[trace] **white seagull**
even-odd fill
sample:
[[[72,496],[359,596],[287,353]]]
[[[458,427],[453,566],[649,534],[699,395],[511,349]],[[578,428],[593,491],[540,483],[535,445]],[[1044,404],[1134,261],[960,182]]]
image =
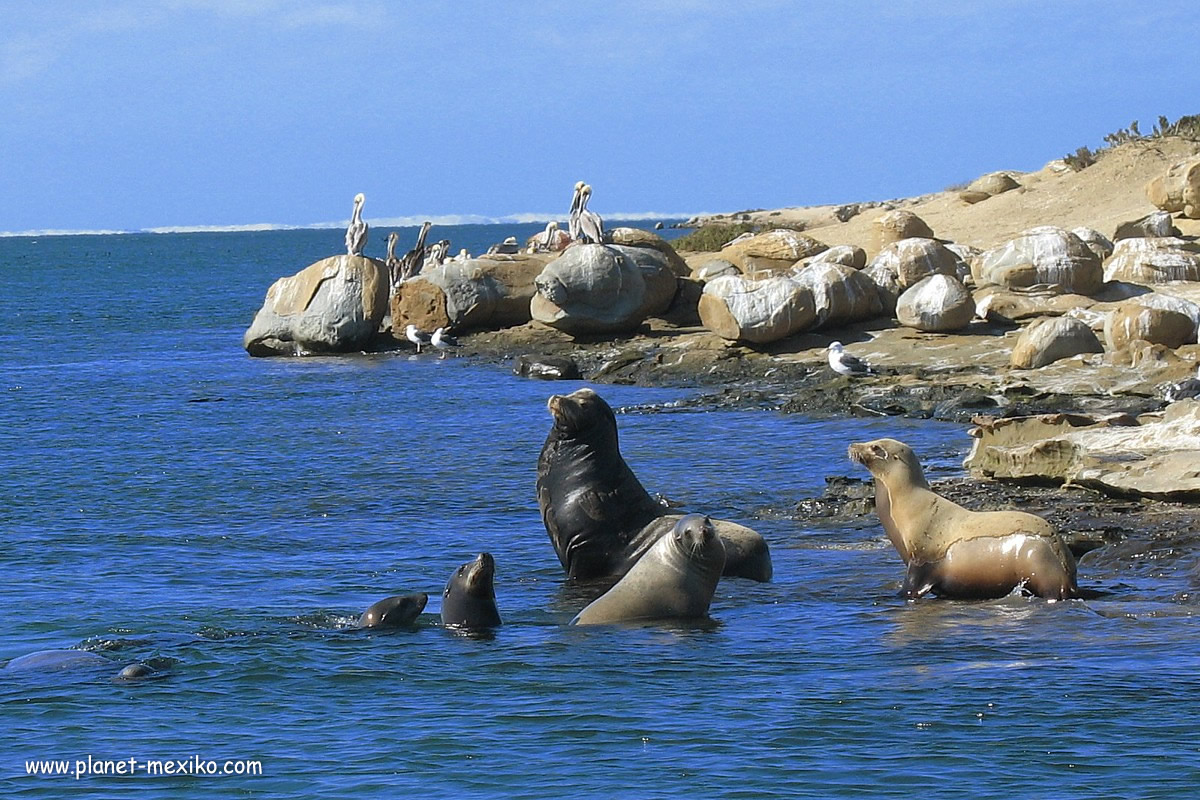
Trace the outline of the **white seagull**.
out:
[[[828,361],[830,368],[842,376],[859,377],[871,374],[876,374],[875,370],[865,362],[844,351],[843,345],[839,342],[835,341],[828,346]]]
[[[459,341],[447,333],[444,327],[438,327],[432,335],[431,342],[434,347],[441,351],[440,357],[444,359],[447,351],[451,349],[460,347]]]
[[[419,355],[422,345],[428,345],[431,340],[430,335],[419,330],[416,325],[409,323],[406,328],[406,338],[416,346],[416,351]]]

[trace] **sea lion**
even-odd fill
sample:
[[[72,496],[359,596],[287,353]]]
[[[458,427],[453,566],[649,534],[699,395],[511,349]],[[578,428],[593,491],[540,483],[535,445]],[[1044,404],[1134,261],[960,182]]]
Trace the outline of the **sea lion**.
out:
[[[479,554],[474,561],[463,564],[450,577],[443,592],[441,618],[444,625],[469,629],[482,629],[501,625],[501,619],[497,608],[493,582],[495,567],[493,556],[485,552]]]
[[[552,395],[547,404],[554,421],[539,458],[537,485],[538,501],[544,524],[563,567],[572,579],[585,579],[623,576],[659,538],[670,532],[683,514],[671,514],[645,490],[620,454],[616,420],[611,407],[592,389],[584,388],[567,395]],[[767,582],[773,574],[768,545],[757,532],[732,522],[715,520],[711,521],[727,552],[723,574]]]
[[[870,470],[875,480],[877,514],[891,542],[908,567],[901,592],[912,599],[931,592],[940,596],[960,598],[996,598],[1021,587],[1043,598],[1060,599],[1078,596],[1075,559],[1052,525],[1037,515],[1018,511],[973,512],[932,492],[912,448],[894,439],[881,439],[849,446],[849,458]]]
[[[394,595],[381,600],[371,605],[361,616],[358,622],[359,628],[380,627],[402,627],[411,625],[425,608],[428,598],[425,592],[403,595]]]
[[[663,619],[697,619],[706,617],[725,564],[725,549],[709,518],[699,514],[690,514],[679,519],[668,534],[659,538],[614,586],[586,607],[573,619],[571,624],[603,624],[628,621]]]

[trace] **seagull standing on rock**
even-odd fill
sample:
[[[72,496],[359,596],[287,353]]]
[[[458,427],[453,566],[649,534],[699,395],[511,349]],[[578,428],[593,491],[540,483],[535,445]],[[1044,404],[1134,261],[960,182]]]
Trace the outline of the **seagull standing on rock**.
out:
[[[843,345],[839,342],[835,341],[828,346],[828,364],[838,374],[851,377],[859,377],[878,373],[872,367],[865,362],[844,351]]]
[[[434,332],[431,338],[431,342],[434,347],[441,351],[440,357],[444,359],[447,351],[456,348],[460,347],[459,341],[447,333],[444,327],[438,327]]]
[[[422,345],[426,345],[430,343],[431,339],[430,335],[419,330],[416,325],[409,323],[406,328],[406,338],[416,346],[416,352],[420,354]]]

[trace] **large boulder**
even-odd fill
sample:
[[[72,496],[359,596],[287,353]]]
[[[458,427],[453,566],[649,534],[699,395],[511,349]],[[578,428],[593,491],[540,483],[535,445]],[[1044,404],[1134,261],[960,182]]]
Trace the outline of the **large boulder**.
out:
[[[985,420],[972,433],[974,444],[964,466],[975,475],[1012,480],[1065,482],[1094,488],[1119,496],[1140,495],[1166,500],[1194,502],[1200,499],[1200,474],[1195,465],[1200,462],[1200,401],[1188,399],[1173,403],[1158,417],[1135,420],[1127,418],[1096,419],[1064,414]]]
[[[1010,357],[1011,367],[1022,369],[1035,369],[1062,359],[1085,353],[1103,353],[1103,347],[1093,331],[1086,323],[1076,318],[1064,316],[1032,322],[1020,335]]]
[[[534,280],[555,256],[551,254],[517,254],[513,255],[492,255],[463,261],[449,260],[399,284],[391,299],[392,329],[400,332],[410,323],[427,332],[442,327],[456,330],[475,329],[496,329],[524,324],[530,321],[530,303],[536,291]]]
[[[824,243],[791,229],[774,229],[745,238],[741,238],[723,248],[717,256],[737,266],[741,272],[748,275],[758,272],[772,273],[784,271],[790,268],[798,261],[817,254],[828,248]]]
[[[388,309],[389,277],[383,262],[361,256],[339,255],[318,261],[292,276],[278,279],[268,290],[263,304],[243,337],[244,348],[253,356],[293,355],[358,351],[377,333]]]
[[[1104,279],[1108,281],[1121,281],[1143,284],[1157,284],[1173,281],[1200,281],[1200,244],[1174,237],[1139,237],[1124,239],[1116,243],[1113,254],[1104,266]]]
[[[745,341],[761,344],[777,340],[813,326],[815,315],[812,291],[784,276],[778,276],[756,281],[739,276],[721,276],[706,283],[699,301],[699,315],[704,326],[724,339]]]
[[[895,312],[897,320],[904,326],[927,332],[946,332],[960,330],[968,326],[975,315],[975,304],[971,294],[955,276],[937,274],[926,277],[903,292],[898,299]]]
[[[1113,237],[1114,242],[1130,238],[1160,237],[1179,236],[1181,232],[1173,225],[1171,214],[1165,211],[1159,211],[1133,221],[1129,221],[1118,224]]]
[[[807,263],[826,262],[842,264],[857,269],[863,269],[867,263],[866,253],[861,247],[850,245],[835,245],[807,259]]]
[[[1025,288],[1040,285],[1055,287],[1061,292],[1092,295],[1099,291],[1104,281],[1102,264],[1096,253],[1072,232],[1053,226],[1044,226],[1027,230],[1016,238],[983,253],[976,263],[979,273],[974,275],[977,285],[994,285],[1009,288]]]
[[[549,263],[534,280],[536,291],[529,305],[532,319],[572,335],[628,332],[636,329],[661,299],[668,281],[672,297],[676,287],[676,277],[659,253],[645,249],[595,244],[577,244],[570,247],[557,259]],[[654,253],[658,260],[646,272],[652,276],[649,287],[640,262],[654,260],[646,253]],[[637,251],[635,259],[629,251]]]
[[[1097,230],[1086,227],[1078,227],[1071,230],[1081,241],[1093,251],[1102,262],[1113,254],[1114,243]]]
[[[935,238],[932,229],[919,217],[911,211],[900,209],[887,212],[876,219],[873,223],[872,251],[877,253],[889,244],[910,238],[923,238],[930,239]]]
[[[1173,213],[1181,213],[1185,218],[1200,219],[1200,156],[1196,156],[1172,165],[1165,174],[1153,179],[1147,184],[1145,189],[1147,197],[1152,204],[1161,210]]]
[[[967,187],[966,192],[971,193],[980,193],[989,196],[993,196],[1021,187],[1011,173],[1001,171],[986,174],[972,181]]]
[[[609,243],[616,245],[651,248],[660,252],[675,275],[682,277],[688,277],[691,272],[691,268],[687,263],[666,240],[654,233],[640,229],[628,227],[618,227],[608,231]]]
[[[1105,340],[1110,350],[1121,350],[1134,341],[1142,340],[1154,344],[1160,344],[1173,348],[1196,341],[1196,324],[1189,316],[1179,311],[1145,305],[1135,298],[1122,303],[1108,315],[1104,328]]]
[[[792,280],[808,289],[812,293],[815,315],[814,328],[842,325],[879,316],[883,313],[883,306],[874,282],[862,272],[844,265],[830,262],[816,262],[792,273]]]
[[[913,237],[894,242],[884,247],[871,262],[871,267],[889,270],[894,273],[901,288],[906,289],[933,274],[958,275],[960,258],[942,243],[930,238]]]
[[[653,245],[643,246],[630,246],[613,244],[612,248],[623,254],[635,264],[641,273],[645,288],[642,304],[634,314],[644,317],[659,317],[666,313],[672,305],[682,279],[678,277],[673,264],[666,251]]]

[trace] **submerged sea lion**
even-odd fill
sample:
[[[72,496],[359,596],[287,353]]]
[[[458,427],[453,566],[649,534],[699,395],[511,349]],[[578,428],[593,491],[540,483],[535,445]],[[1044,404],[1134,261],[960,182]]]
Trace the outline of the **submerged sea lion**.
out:
[[[463,564],[450,577],[443,592],[441,618],[444,625],[472,629],[482,629],[501,625],[501,619],[497,608],[493,582],[495,568],[493,556],[485,552],[479,554],[474,561]]]
[[[940,596],[963,598],[991,598],[1004,596],[1019,586],[1043,598],[1060,599],[1078,596],[1075,559],[1049,522],[1035,515],[1018,511],[973,512],[932,492],[912,449],[895,439],[883,439],[850,445],[849,458],[869,468],[875,480],[877,514],[891,542],[908,567],[902,592],[913,599],[931,592]]]
[[[682,515],[671,514],[646,491],[620,454],[615,416],[610,406],[594,391],[585,387],[568,395],[551,395],[547,404],[554,421],[539,458],[537,485],[538,501],[544,523],[562,565],[572,579],[589,579],[624,575],[656,541],[671,531]],[[724,575],[770,581],[772,568],[768,545],[756,531],[730,522],[715,519],[712,524],[727,550]]]
[[[725,549],[709,518],[699,514],[690,514],[678,520],[670,533],[661,537],[614,586],[586,607],[573,619],[571,624],[602,624],[628,621],[662,619],[697,619],[706,617],[725,564]]]
[[[415,593],[411,594],[390,596],[371,605],[361,616],[358,622],[359,628],[376,627],[402,627],[411,625],[425,608],[428,598],[427,593]]]

